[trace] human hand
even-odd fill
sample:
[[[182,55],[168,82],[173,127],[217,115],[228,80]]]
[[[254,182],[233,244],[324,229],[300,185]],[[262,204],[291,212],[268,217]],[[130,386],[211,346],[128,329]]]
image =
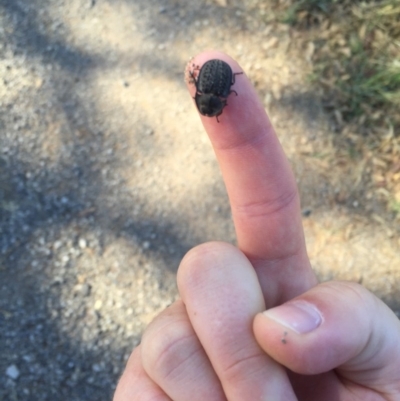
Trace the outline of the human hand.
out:
[[[145,331],[141,345],[134,350],[116,390],[114,401],[215,401],[269,400],[274,401],[305,401],[400,400],[400,322],[388,307],[361,286],[346,282],[331,282],[318,285],[310,266],[305,247],[297,188],[289,165],[262,105],[245,75],[239,75],[234,87],[239,96],[231,95],[218,124],[215,118],[201,117],[217,156],[228,192],[238,240],[238,248],[224,243],[210,243],[196,247],[185,256],[178,270],[178,286],[181,298],[158,316]],[[235,72],[242,71],[236,63],[223,53],[207,52],[196,57],[195,63],[201,65],[207,60],[216,58],[227,61]],[[189,89],[194,96],[194,86],[189,84]]]

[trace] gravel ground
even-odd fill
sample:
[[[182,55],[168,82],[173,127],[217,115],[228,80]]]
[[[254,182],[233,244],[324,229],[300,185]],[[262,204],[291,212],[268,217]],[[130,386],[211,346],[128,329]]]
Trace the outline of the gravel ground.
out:
[[[220,48],[238,59],[251,77],[273,118],[297,176],[304,207],[306,235],[313,264],[322,280],[336,277],[361,281],[398,311],[400,307],[400,245],[396,229],[368,218],[370,211],[386,220],[382,207],[372,199],[364,203],[362,190],[354,186],[352,171],[344,172],[338,163],[335,177],[330,176],[333,165],[311,155],[322,150],[334,153],[328,122],[320,109],[320,101],[306,88],[307,57],[289,49],[293,38],[287,26],[269,24],[267,19],[252,11],[252,2],[226,1],[201,1],[191,4],[177,0],[68,0],[0,0],[0,355],[0,400],[110,400],[121,370],[146,325],[161,310],[176,299],[175,273],[184,252],[199,243],[214,239],[235,242],[227,197],[213,154],[183,83],[185,61],[204,48]]]

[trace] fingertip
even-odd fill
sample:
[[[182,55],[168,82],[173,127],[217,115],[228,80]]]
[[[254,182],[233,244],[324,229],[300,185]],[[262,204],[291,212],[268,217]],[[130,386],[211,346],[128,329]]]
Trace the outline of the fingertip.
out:
[[[183,258],[178,269],[177,278],[178,287],[181,293],[181,297],[190,288],[197,285],[198,280],[206,274],[208,269],[215,270],[220,266],[230,263],[233,265],[242,261],[249,264],[248,260],[238,248],[229,243],[216,241],[213,241],[201,244],[189,250]],[[212,270],[210,274],[215,274]]]
[[[233,72],[244,72],[240,66],[237,61],[227,54],[223,52],[216,50],[209,50],[202,52],[191,58],[190,58],[185,67],[185,81],[190,92],[193,98],[196,91],[195,85],[191,81],[190,71],[193,71],[193,68],[197,67],[201,68],[203,64],[210,60],[216,59],[224,61],[229,64]]]
[[[324,373],[341,365],[356,355],[366,340],[348,327],[354,316],[350,319],[343,314],[343,305],[338,309],[344,292],[337,291],[334,285],[324,283],[312,289],[298,297],[283,304],[257,315],[253,323],[254,334],[259,344],[270,356],[294,372],[307,375]],[[359,325],[364,335],[366,330],[365,323],[360,316]]]
[[[256,133],[256,130],[249,130],[249,122],[254,121],[259,121],[261,115],[263,126],[269,125],[269,121],[267,117],[263,106],[252,84],[243,70],[237,61],[225,53],[215,50],[203,52],[190,59],[185,68],[185,79],[190,95],[194,100],[196,93],[196,79],[202,67],[207,61],[214,60],[221,60],[227,63],[231,68],[233,74],[239,74],[235,76],[235,81],[231,88],[236,93],[231,93],[226,99],[227,103],[218,118],[205,116],[198,110],[202,122],[215,147],[219,147],[223,148],[233,146],[240,141],[247,141],[252,138],[249,136]],[[235,132],[240,132],[242,137],[231,134]],[[196,108],[195,100],[194,104]]]
[[[345,282],[327,282],[319,285],[291,301],[256,316],[253,322],[253,331],[257,341],[267,354],[294,372],[302,374],[318,374],[337,369],[350,380],[359,372],[365,372],[365,377],[360,373],[356,379],[369,383],[368,372],[376,370],[387,375],[388,380],[400,380],[400,375],[397,368],[400,361],[400,323],[391,310],[382,302],[363,287],[355,283]]]

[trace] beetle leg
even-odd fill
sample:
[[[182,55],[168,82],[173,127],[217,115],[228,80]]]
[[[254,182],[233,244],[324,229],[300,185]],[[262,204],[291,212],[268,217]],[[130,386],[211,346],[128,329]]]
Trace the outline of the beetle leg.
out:
[[[188,82],[191,84],[196,84],[197,80],[196,82],[196,78],[193,72],[194,70],[193,71],[189,71],[189,76],[190,78]]]
[[[196,77],[194,73],[195,71],[199,71],[200,69],[199,65],[192,64],[193,70],[188,72],[190,77],[189,83],[194,84],[198,83],[197,82]]]
[[[218,120],[218,116],[222,114],[224,108],[228,105],[227,103],[227,99],[223,99],[222,102],[223,106],[219,114],[216,115],[217,122],[219,123],[220,121]]]
[[[229,94],[233,92],[233,94],[234,92],[236,96],[238,96],[237,92],[234,90],[230,90]]]
[[[232,80],[232,84],[231,84],[232,86],[235,82],[235,76],[238,75],[243,74],[243,72],[238,72],[240,73],[233,73]]]

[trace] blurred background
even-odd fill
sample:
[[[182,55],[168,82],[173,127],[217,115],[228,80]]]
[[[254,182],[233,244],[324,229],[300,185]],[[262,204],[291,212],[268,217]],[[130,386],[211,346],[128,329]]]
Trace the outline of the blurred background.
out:
[[[173,0],[0,0],[0,400],[110,400],[119,376],[133,347],[138,344],[142,331],[154,316],[177,298],[175,275],[181,257],[193,246],[212,239],[236,242],[227,197],[214,155],[184,83],[183,71],[189,58],[206,49],[220,49],[235,58],[251,78],[273,122],[296,175],[301,196],[307,244],[312,264],[321,280],[342,279],[360,282],[384,300],[400,317],[400,73],[400,1],[325,0],[203,0],[192,2]]]

